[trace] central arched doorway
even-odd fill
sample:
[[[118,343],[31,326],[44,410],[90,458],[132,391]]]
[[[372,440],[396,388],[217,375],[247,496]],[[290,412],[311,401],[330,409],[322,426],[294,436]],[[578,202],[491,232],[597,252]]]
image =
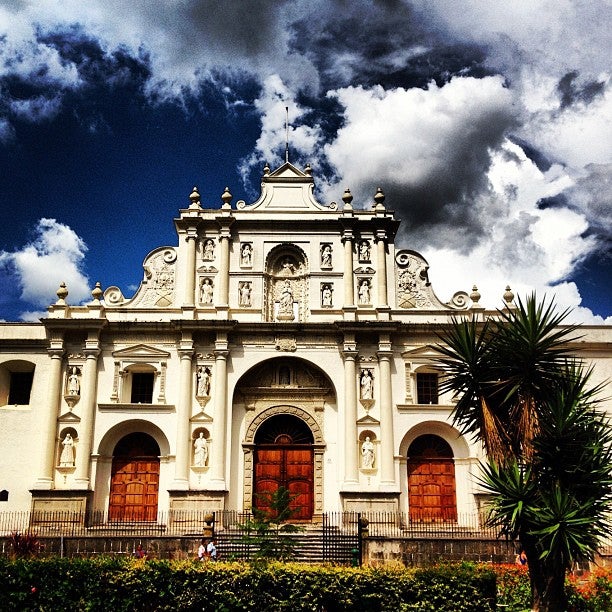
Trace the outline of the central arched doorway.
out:
[[[139,433],[131,433],[122,438],[116,445],[113,454],[109,503],[109,520],[122,521],[156,521],[157,517],[160,464],[160,450],[156,441],[149,434]]]
[[[427,434],[416,438],[409,446],[407,463],[408,475],[409,512],[411,521],[448,521],[455,522],[457,518],[455,475],[455,467],[452,449],[448,443],[437,435]]]
[[[305,422],[296,416],[288,414],[278,414],[265,420],[258,429],[255,436],[253,487],[254,493],[252,503],[254,507],[263,510],[269,510],[269,496],[281,487],[287,488],[292,498],[290,506],[294,513],[291,520],[310,520],[313,514],[314,500],[314,441],[312,432]]]

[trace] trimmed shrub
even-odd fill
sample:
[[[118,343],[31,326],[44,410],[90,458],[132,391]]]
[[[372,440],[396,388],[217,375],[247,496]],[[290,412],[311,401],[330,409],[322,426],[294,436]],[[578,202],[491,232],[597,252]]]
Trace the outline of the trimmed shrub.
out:
[[[352,612],[434,610],[442,612],[469,609],[475,612],[495,610],[495,575],[490,569],[466,564],[415,570],[375,568],[348,568],[290,563],[249,564],[119,559],[49,559],[0,560],[0,582],[4,587],[0,594],[0,609],[20,611],[66,609],[121,612],[135,609],[153,611],[195,610],[244,611],[250,610]]]

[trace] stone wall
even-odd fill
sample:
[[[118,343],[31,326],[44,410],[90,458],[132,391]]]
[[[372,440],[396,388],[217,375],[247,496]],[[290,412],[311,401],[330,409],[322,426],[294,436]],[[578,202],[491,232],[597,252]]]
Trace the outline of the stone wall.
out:
[[[420,566],[442,561],[457,562],[463,561],[505,563],[514,563],[516,554],[515,543],[502,540],[429,539],[394,539],[370,537],[364,540],[364,548],[363,563],[371,565],[400,564],[407,566]]]

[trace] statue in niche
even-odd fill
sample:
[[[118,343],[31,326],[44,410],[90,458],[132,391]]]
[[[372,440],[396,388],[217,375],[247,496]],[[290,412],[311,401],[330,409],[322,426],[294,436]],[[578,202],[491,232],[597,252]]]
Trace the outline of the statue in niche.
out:
[[[324,307],[332,307],[332,291],[330,285],[327,284],[323,286],[321,297],[321,305]]]
[[[197,375],[197,395],[201,397],[210,397],[211,379],[211,374],[209,368],[205,367],[199,367]]]
[[[290,383],[290,370],[288,366],[281,366],[279,369],[279,385],[289,385]]]
[[[248,267],[252,266],[252,247],[251,243],[244,243],[241,247],[241,265]]]
[[[198,438],[195,439],[194,444],[194,465],[200,467],[206,466],[208,459],[209,452],[207,439],[204,436],[203,432],[200,432]]]
[[[247,281],[240,283],[239,290],[239,305],[244,307],[251,306],[251,299],[252,283]]]
[[[364,279],[360,282],[358,291],[359,301],[360,304],[370,304],[371,300],[370,289],[370,282],[368,279]]]
[[[366,369],[361,373],[360,380],[360,385],[361,399],[368,400],[373,399],[373,377],[370,369]]]
[[[332,250],[331,245],[327,244],[323,244],[321,248],[321,267],[332,267]]]
[[[368,240],[362,240],[359,245],[359,261],[364,262],[369,262],[371,255],[370,248],[370,244]]]
[[[215,247],[213,239],[207,239],[204,244],[203,251],[203,259],[207,261],[212,261],[214,258],[214,247]]]
[[[62,450],[60,456],[60,467],[73,467],[75,462],[74,461],[74,441],[70,433],[67,433],[62,443]]]
[[[73,367],[70,374],[68,378],[68,395],[75,396],[80,395],[80,378],[78,369],[75,367]]]
[[[281,273],[285,276],[293,276],[295,269],[295,265],[290,257],[286,257],[282,263]]]
[[[367,436],[362,444],[361,450],[362,460],[362,467],[367,469],[371,469],[374,467],[375,451],[374,445],[369,436]]]
[[[293,295],[290,282],[287,278],[284,283],[279,300],[279,312],[285,314],[293,314]]]
[[[200,299],[201,303],[206,304],[212,304],[213,300],[213,285],[211,279],[205,278],[202,282],[200,292]]]

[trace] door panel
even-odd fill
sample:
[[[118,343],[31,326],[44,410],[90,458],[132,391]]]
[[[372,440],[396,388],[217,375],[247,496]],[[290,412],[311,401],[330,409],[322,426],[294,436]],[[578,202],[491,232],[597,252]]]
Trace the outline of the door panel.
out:
[[[281,486],[287,488],[292,496],[296,496],[289,505],[294,511],[292,520],[311,520],[313,511],[313,451],[311,447],[282,445],[258,447],[255,454],[255,476],[253,505],[259,509],[269,511],[269,507],[260,495],[274,492]]]
[[[109,503],[109,519],[117,521],[156,521],[157,515],[159,476],[159,458],[130,456],[128,457],[115,457],[112,464]]]
[[[408,480],[410,519],[416,521],[457,521],[454,464],[453,459],[437,459],[425,457],[408,460]]]

